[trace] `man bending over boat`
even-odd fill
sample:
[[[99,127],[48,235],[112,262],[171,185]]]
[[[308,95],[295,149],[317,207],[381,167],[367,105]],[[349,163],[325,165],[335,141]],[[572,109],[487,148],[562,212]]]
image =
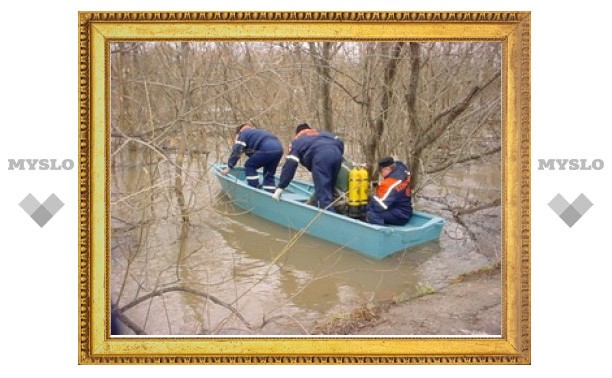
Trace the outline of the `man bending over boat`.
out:
[[[405,225],[409,220],[412,214],[410,178],[410,172],[408,167],[402,161],[396,161],[391,157],[385,157],[378,162],[379,174],[383,177],[383,181],[378,186],[375,195],[371,197],[367,208],[366,219],[368,223],[383,225]]]
[[[263,182],[261,188],[272,193],[276,188],[274,176],[283,153],[283,148],[281,143],[275,135],[265,130],[258,129],[253,125],[249,123],[243,123],[236,128],[236,137],[232,152],[228,160],[228,168],[221,172],[224,176],[228,173],[230,169],[234,167],[243,153],[249,157],[244,165],[245,169],[246,179],[249,186],[260,188],[258,171],[256,170],[263,167]]]
[[[279,183],[273,197],[277,200],[293,178],[300,163],[311,172],[315,190],[315,204],[320,208],[335,212],[334,207],[330,206],[332,202],[336,178],[340,170],[344,148],[344,143],[339,137],[329,132],[312,129],[307,123],[301,123],[296,128],[296,134],[290,146],[281,174]]]

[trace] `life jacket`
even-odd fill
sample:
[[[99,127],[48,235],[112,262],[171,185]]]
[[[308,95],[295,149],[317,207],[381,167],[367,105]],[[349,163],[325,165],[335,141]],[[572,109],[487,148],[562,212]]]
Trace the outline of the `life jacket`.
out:
[[[294,137],[294,141],[296,139],[298,139],[303,136],[317,136],[320,134],[319,131],[318,131],[314,129],[305,129],[301,131]]]
[[[396,168],[381,182],[376,190],[376,195],[372,198],[374,202],[378,204],[382,209],[387,210],[393,207],[412,207],[411,202],[411,197],[410,172],[408,167],[402,162],[396,162]]]

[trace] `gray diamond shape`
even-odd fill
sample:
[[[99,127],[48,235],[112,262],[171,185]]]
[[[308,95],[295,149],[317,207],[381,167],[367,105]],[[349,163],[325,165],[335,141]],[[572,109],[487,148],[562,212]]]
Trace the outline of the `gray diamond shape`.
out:
[[[564,211],[568,208],[569,204],[561,194],[557,194],[548,204],[551,209],[560,216]]]
[[[40,205],[39,201],[31,194],[28,194],[19,204],[19,205],[27,214],[31,216],[39,207]]]
[[[53,216],[44,206],[40,206],[33,214],[31,214],[32,219],[41,227],[43,227]]]
[[[561,219],[570,227],[571,227],[583,216],[578,211],[571,206],[570,206],[561,214],[560,215]]]
[[[63,203],[55,194],[50,194],[52,195],[41,205],[43,206],[48,210],[51,215],[55,215],[64,204]]]
[[[582,215],[584,215],[593,205],[593,204],[584,194],[580,194],[580,196],[574,200],[571,206]]]

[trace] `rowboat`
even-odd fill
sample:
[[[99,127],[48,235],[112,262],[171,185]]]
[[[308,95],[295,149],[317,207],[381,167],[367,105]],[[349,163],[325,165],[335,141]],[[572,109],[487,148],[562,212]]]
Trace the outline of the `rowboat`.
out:
[[[283,193],[279,201],[275,200],[269,192],[249,186],[246,181],[244,167],[233,167],[226,176],[221,173],[227,166],[217,162],[211,167],[220,184],[224,193],[230,198],[237,207],[267,220],[297,231],[301,230],[310,235],[353,250],[375,260],[380,260],[392,254],[421,244],[439,239],[445,220],[440,217],[418,211],[414,212],[408,224],[404,226],[384,226],[371,224],[336,213],[322,210],[306,203],[314,191],[314,184],[294,179]]]

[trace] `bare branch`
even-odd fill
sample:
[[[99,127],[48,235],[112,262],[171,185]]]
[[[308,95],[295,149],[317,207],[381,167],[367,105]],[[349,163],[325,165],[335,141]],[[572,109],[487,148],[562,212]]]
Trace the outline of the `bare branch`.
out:
[[[492,155],[501,151],[501,146],[498,146],[478,154],[473,154],[462,157],[462,158],[447,162],[447,163],[439,165],[423,172],[423,173],[427,174],[431,174],[440,172],[448,169],[457,164],[463,163],[484,158],[484,157]]]
[[[436,141],[453,122],[458,116],[464,112],[473,100],[479,94],[492,83],[501,76],[501,72],[497,72],[482,86],[474,86],[465,97],[453,106],[447,109],[436,116],[426,128],[426,130],[429,130],[419,143],[415,148],[415,151],[419,151]],[[447,117],[439,126],[437,122],[441,122],[444,117]]]
[[[497,199],[487,203],[462,209],[453,210],[453,213],[459,216],[471,214],[476,212],[479,211],[499,206],[501,205],[501,198],[497,198]]]
[[[227,309],[231,312],[249,329],[254,329],[251,325],[240,313],[237,309],[228,303],[223,301],[216,297],[207,293],[203,292],[188,287],[174,286],[155,290],[147,294],[137,298],[116,310],[119,312],[124,312],[144,302],[157,296],[160,296],[167,293],[176,292],[182,292],[205,298]]]

